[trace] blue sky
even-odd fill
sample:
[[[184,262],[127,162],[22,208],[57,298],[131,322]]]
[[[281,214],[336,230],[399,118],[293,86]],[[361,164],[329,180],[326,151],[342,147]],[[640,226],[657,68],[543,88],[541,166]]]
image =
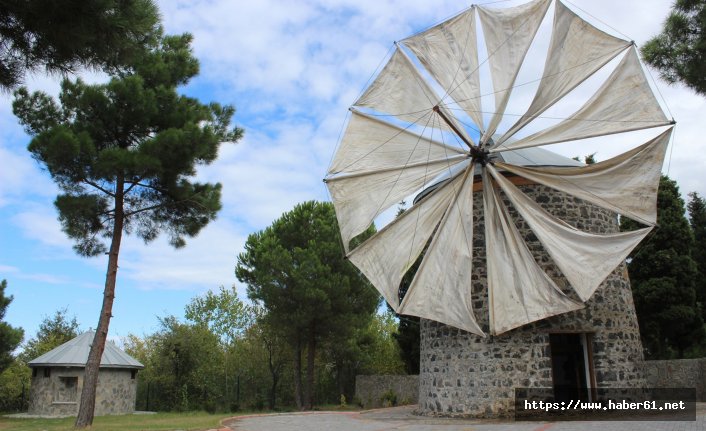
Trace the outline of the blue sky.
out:
[[[322,180],[338,140],[348,110],[394,42],[455,14],[471,4],[457,1],[399,0],[359,0],[259,1],[206,0],[200,1],[160,1],[163,22],[168,33],[192,32],[194,51],[201,63],[201,74],[181,91],[205,101],[216,101],[238,107],[234,122],[245,129],[245,137],[238,145],[224,144],[217,162],[199,171],[199,179],[223,183],[223,209],[218,218],[180,250],[172,250],[163,237],[147,246],[129,236],[123,243],[110,336],[115,339],[132,333],[143,336],[158,329],[158,316],[173,314],[180,317],[190,298],[221,286],[236,285],[244,298],[244,289],[234,277],[234,267],[248,234],[265,227],[297,203],[310,199],[329,200]],[[5,318],[11,325],[23,327],[27,337],[34,335],[42,318],[64,308],[77,317],[83,329],[96,326],[102,297],[106,257],[88,259],[77,256],[59,226],[53,204],[58,189],[25,149],[29,140],[11,112],[11,95],[0,93],[0,158],[4,167],[0,172],[0,278],[8,279],[8,293],[15,297]],[[706,196],[703,172],[706,167],[706,154],[702,149],[704,99],[683,88],[656,83],[679,126],[663,170],[678,181],[684,194],[694,190]],[[640,45],[660,29],[672,0],[577,0],[567,5],[611,33],[610,25]],[[609,145],[597,147],[585,142],[555,151],[571,156],[594,153],[600,161],[625,150],[632,142],[614,141]],[[39,75],[27,79],[29,89],[57,93],[59,78]],[[105,77],[89,73],[83,75],[87,81],[102,81]],[[492,6],[508,7],[522,2],[505,0]],[[593,20],[587,13],[600,19],[605,25]]]

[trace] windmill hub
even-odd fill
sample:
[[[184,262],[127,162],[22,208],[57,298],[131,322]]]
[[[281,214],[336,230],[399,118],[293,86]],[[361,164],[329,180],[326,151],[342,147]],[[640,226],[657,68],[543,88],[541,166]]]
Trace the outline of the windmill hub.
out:
[[[491,159],[489,151],[483,147],[472,146],[469,153],[473,161],[482,165],[482,166],[486,166],[486,165]]]

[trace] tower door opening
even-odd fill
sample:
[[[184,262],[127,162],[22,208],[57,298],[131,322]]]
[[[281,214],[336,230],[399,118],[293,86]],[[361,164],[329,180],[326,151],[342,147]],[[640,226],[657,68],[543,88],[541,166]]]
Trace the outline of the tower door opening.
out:
[[[580,333],[561,333],[557,334],[550,334],[550,344],[554,397],[556,401],[568,402],[572,400],[590,401],[592,397],[593,378],[592,355],[590,347],[590,334]]]

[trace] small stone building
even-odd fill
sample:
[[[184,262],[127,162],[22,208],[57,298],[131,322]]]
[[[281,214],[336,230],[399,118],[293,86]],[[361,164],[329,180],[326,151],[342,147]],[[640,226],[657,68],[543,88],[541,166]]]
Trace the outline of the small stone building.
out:
[[[29,362],[32,372],[29,407],[29,414],[52,416],[69,416],[77,414],[83,385],[84,369],[95,333],[94,331],[88,331]],[[101,360],[96,394],[95,415],[127,414],[134,413],[135,407],[137,382],[136,377],[138,370],[144,368],[142,364],[121,350],[111,342],[107,342]]]

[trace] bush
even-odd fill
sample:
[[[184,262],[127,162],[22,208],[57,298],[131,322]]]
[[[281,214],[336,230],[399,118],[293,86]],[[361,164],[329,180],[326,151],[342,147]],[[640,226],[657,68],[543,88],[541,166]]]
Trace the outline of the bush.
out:
[[[385,407],[389,407],[396,406],[397,404],[397,396],[395,392],[391,389],[390,389],[382,395],[381,400],[383,406]]]

